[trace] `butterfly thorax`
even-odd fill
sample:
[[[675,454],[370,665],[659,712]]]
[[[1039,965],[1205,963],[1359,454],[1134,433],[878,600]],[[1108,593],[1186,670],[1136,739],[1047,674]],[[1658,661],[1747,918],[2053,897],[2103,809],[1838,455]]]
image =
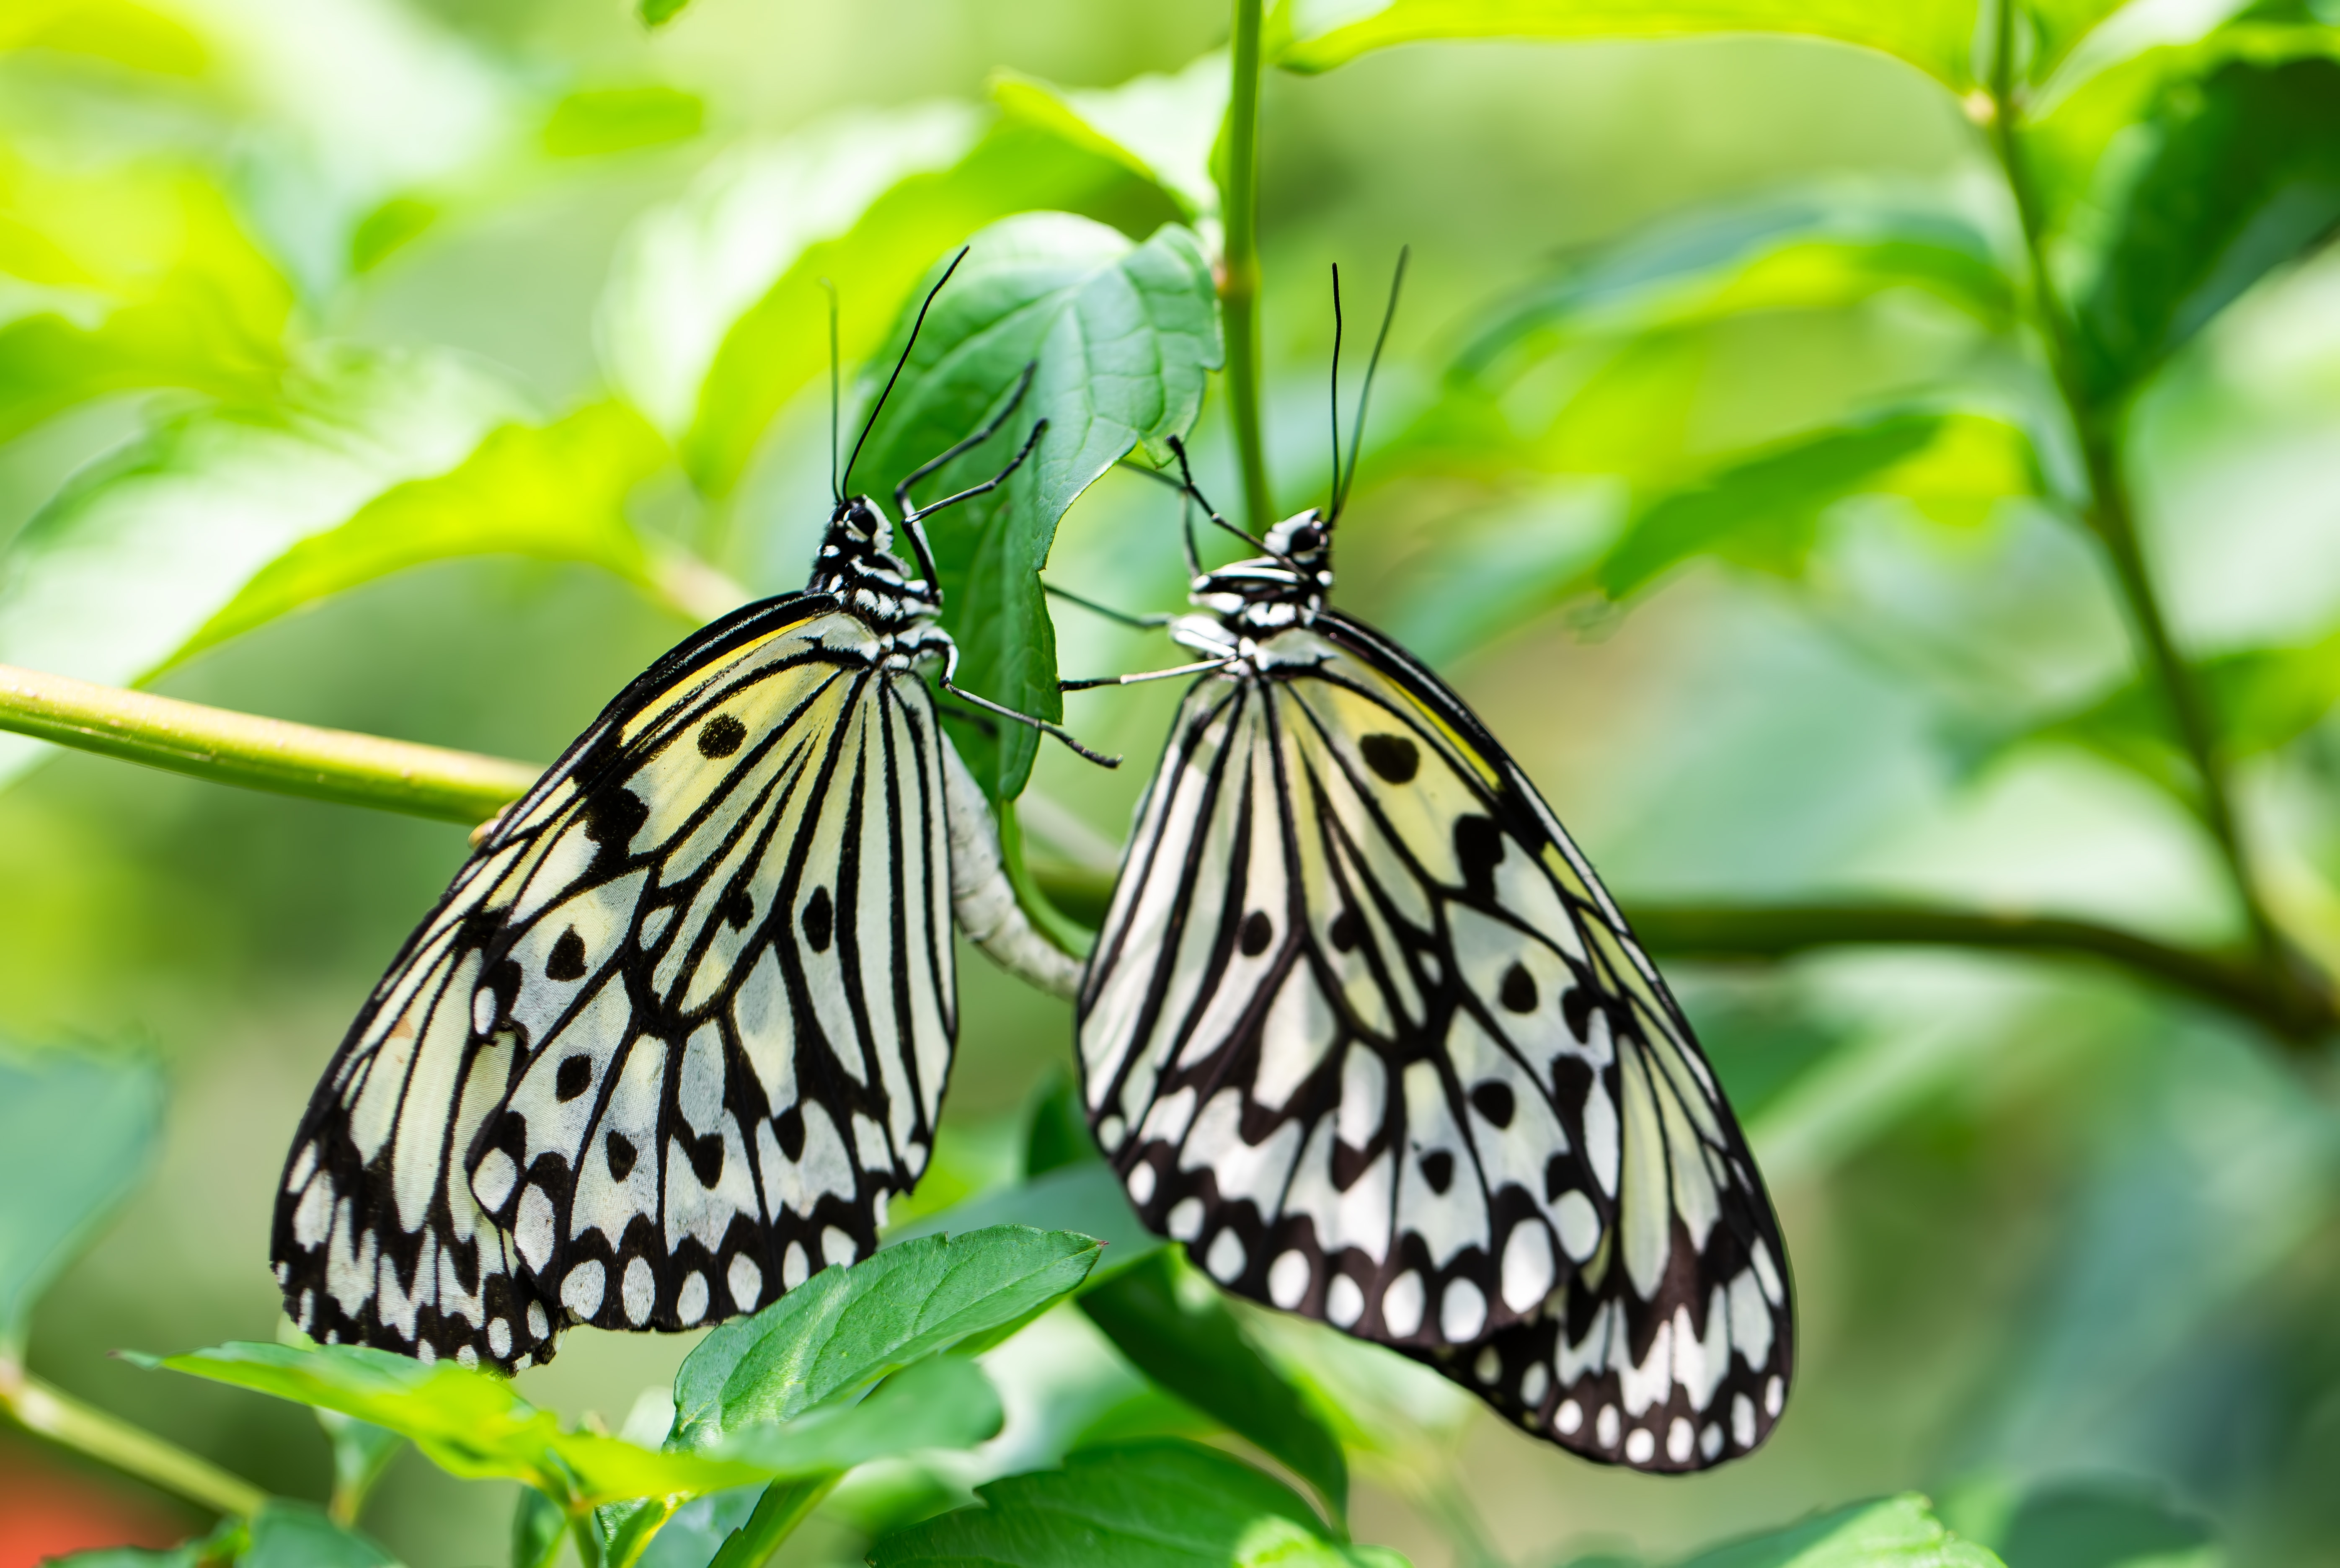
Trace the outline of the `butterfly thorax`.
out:
[[[940,590],[930,583],[908,580],[907,565],[890,552],[892,528],[881,509],[868,497],[853,497],[839,502],[833,512],[806,590],[833,596],[847,610],[883,635],[893,637],[927,628],[940,611]],[[914,636],[907,640],[921,644],[927,640]]]
[[[1208,614],[1183,617],[1170,629],[1177,641],[1203,651],[1252,658],[1258,643],[1284,631],[1312,625],[1324,606],[1334,581],[1329,557],[1329,534],[1314,508],[1279,522],[1266,536],[1269,554],[1230,563],[1195,579],[1189,600]]]

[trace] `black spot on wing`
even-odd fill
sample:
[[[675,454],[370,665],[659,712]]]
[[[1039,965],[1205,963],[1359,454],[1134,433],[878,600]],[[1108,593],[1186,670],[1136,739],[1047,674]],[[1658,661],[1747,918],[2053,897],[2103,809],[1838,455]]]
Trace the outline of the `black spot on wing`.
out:
[[[1505,973],[1501,983],[1499,999],[1505,1008],[1516,1014],[1529,1014],[1535,1010],[1539,998],[1537,989],[1532,978],[1522,964],[1514,962]]]
[[[1245,918],[1240,926],[1240,944],[1243,954],[1247,957],[1256,957],[1266,950],[1273,938],[1274,922],[1264,910],[1253,910]]]
[[[1455,1162],[1453,1155],[1445,1149],[1433,1151],[1422,1156],[1420,1163],[1423,1176],[1434,1194],[1443,1195],[1451,1186],[1454,1175]]]
[[[648,803],[626,788],[614,786],[597,791],[582,808],[585,836],[606,850],[622,854],[649,816]]]
[[[1359,746],[1363,759],[1374,773],[1389,783],[1403,784],[1412,780],[1419,771],[1419,750],[1414,741],[1403,736],[1387,733],[1372,733],[1360,738]]]
[[[639,1151],[634,1144],[621,1133],[613,1130],[607,1134],[605,1141],[605,1156],[610,1175],[614,1182],[624,1183],[639,1157]]]
[[[710,759],[727,758],[737,752],[745,739],[747,732],[744,722],[729,713],[719,713],[705,722],[699,731],[697,743],[701,755]]]
[[[581,978],[586,972],[586,950],[584,941],[572,926],[566,929],[554,943],[546,961],[546,974],[550,979],[566,982]]]
[[[1363,931],[1362,922],[1353,909],[1344,907],[1334,918],[1329,928],[1330,939],[1336,949],[1344,953],[1354,949],[1362,938]]]
[[[1453,840],[1465,887],[1482,898],[1492,897],[1492,871],[1505,854],[1502,832],[1492,819],[1479,814],[1466,814],[1456,818],[1453,829]]]
[[[591,1057],[582,1054],[568,1056],[560,1062],[557,1070],[555,1087],[558,1099],[564,1103],[571,1101],[582,1095],[590,1086],[592,1076]]]
[[[1515,1097],[1511,1087],[1498,1080],[1488,1080],[1476,1086],[1469,1092],[1472,1104],[1490,1124],[1499,1129],[1509,1127],[1516,1110]]]

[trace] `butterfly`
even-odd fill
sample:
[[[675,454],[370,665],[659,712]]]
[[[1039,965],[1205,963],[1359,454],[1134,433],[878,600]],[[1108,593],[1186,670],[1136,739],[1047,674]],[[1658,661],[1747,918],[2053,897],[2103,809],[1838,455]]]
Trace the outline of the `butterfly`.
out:
[[[548,1360],[564,1326],[679,1330],[757,1309],[818,1270],[870,1255],[892,1195],[911,1189],[928,1162],[957,1033],[952,916],[1011,967],[1072,971],[1025,923],[999,865],[996,824],[942,729],[923,671],[954,697],[1075,741],[1059,728],[961,691],[922,518],[997,486],[1031,455],[1047,424],[1039,420],[1012,462],[989,481],[919,509],[910,488],[997,433],[1030,389],[1030,368],[997,417],[897,484],[893,494],[920,579],[889,551],[893,531],[878,503],[840,489],[807,590],[744,606],[697,632],[630,683],[528,792],[496,820],[372,993],[325,1071],[296,1133],[276,1202],[272,1255],[289,1316],[312,1338],[505,1368]]]
[[[1440,677],[1381,632],[1329,606],[1331,536],[1353,475],[1366,400],[1361,396],[1349,467],[1329,505],[1278,522],[1252,558],[1205,573],[1187,536],[1195,613],[1163,620],[1195,662],[1070,689],[1196,672],[1144,801],[1076,1005],[1083,1094],[1094,1135],[1147,1226],[1180,1242],[1223,1286],[1423,1359],[1532,1433],[1594,1460],[1659,1471],[1693,1471],[1754,1449],[1780,1416],[1795,1350],[1785,1246],[1753,1159],[1690,1024],[1593,870],[1525,774]],[[1201,501],[1179,447],[1183,496]]]

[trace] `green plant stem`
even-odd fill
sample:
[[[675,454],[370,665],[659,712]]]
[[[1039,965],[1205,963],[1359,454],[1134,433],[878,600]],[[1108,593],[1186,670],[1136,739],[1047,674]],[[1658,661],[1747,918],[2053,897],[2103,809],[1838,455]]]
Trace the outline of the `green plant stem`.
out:
[[[2017,0],[1998,0],[1990,88],[1990,140],[2018,218],[2037,313],[2052,377],[2080,446],[2090,493],[2086,521],[2105,551],[2148,680],[2157,687],[2198,780],[2197,810],[2218,851],[2246,921],[2258,966],[2281,1013],[2295,1022],[2329,1021],[2330,1004],[2312,996],[2260,892],[2231,791],[2210,706],[2194,670],[2177,649],[2141,546],[2122,454],[2120,411],[2100,406],[2080,372],[2072,316],[2060,296],[2046,253],[2046,220],[2026,164],[2018,129],[2023,100],[2015,74],[2014,25]]]
[[[804,1521],[841,1479],[841,1473],[794,1481],[775,1481],[768,1487],[747,1523],[732,1533],[711,1560],[708,1568],[759,1568],[789,1534]]]
[[[0,1410],[22,1428],[221,1514],[249,1518],[267,1502],[267,1494],[257,1487],[167,1441],[84,1404],[27,1373],[14,1360],[0,1360]]]
[[[0,666],[0,729],[223,783],[463,823],[481,822],[524,792],[541,771],[526,764],[444,749],[276,720],[8,666]]]
[[[1258,251],[1258,131],[1263,0],[1234,0],[1230,94],[1226,125],[1226,169],[1223,193],[1225,243],[1219,279],[1230,418],[1240,464],[1246,520],[1254,532],[1263,532],[1274,519],[1265,459],[1261,396],[1261,351],[1258,311],[1261,276]]]

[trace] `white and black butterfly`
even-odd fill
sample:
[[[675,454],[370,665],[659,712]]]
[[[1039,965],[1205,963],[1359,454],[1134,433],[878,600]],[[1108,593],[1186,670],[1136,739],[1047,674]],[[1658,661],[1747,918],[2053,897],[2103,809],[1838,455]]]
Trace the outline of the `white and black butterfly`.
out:
[[[1078,1000],[1078,1049],[1091,1126],[1145,1222],[1180,1242],[1225,1286],[1423,1358],[1535,1433],[1591,1458],[1653,1471],[1692,1471],[1752,1450],[1778,1421],[1793,1365],[1793,1323],[1781,1236],[1747,1146],[1685,1017],[1581,852],[1523,773],[1439,677],[1381,633],[1327,606],[1330,535],[1348,480],[1325,514],[1302,512],[1255,541],[1265,554],[1195,577],[1195,613],[1169,622],[1173,637],[1203,657],[1145,799]]]
[[[909,487],[997,432],[1030,386],[1030,371],[997,418],[897,485],[894,497],[923,581],[910,582],[875,501],[839,495],[808,590],[743,607],[690,638],[630,685],[482,841],[372,994],[320,1082],[294,1140],[277,1200],[272,1256],[291,1318],[313,1337],[503,1367],[548,1359],[564,1325],[679,1330],[756,1309],[820,1269],[872,1253],[890,1196],[912,1187],[928,1161],[957,1032],[951,917],[1013,968],[1071,970],[1024,922],[1000,869],[993,819],[943,732],[923,671],[957,697],[1071,738],[958,690],[922,516],[997,485],[1033,452],[1045,420],[999,476],[921,510],[910,505]]]

